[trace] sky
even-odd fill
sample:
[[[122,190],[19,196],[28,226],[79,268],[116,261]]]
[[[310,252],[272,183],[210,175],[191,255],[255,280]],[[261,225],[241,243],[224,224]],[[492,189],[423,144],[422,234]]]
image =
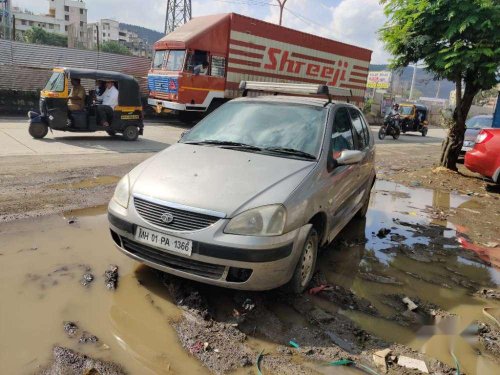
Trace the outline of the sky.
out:
[[[386,19],[378,0],[287,0],[286,7],[283,17],[283,24],[290,28],[367,48],[373,50],[372,63],[378,64],[387,63],[389,56],[378,39],[377,31],[384,23]],[[111,18],[121,22],[147,27],[159,31],[163,31],[167,0],[86,0],[88,11],[88,21],[92,22],[102,18]],[[276,0],[192,0],[193,17],[210,14],[233,12],[275,23],[279,22],[279,8]],[[30,10],[36,13],[48,13],[48,0],[13,0],[13,5]]]

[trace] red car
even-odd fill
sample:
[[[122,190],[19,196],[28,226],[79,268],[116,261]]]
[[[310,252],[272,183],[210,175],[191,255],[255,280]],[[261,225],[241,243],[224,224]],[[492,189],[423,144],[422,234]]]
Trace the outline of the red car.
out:
[[[474,148],[466,153],[464,164],[470,170],[492,179],[495,183],[500,183],[500,128],[495,129],[492,128],[488,129],[484,129],[478,134]]]

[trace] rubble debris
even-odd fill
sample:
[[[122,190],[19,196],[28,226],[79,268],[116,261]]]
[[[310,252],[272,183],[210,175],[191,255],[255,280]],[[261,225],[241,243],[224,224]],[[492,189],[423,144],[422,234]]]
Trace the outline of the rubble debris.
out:
[[[64,330],[68,336],[69,337],[75,337],[79,329],[79,328],[76,323],[75,323],[71,321],[65,321],[63,327]]]
[[[405,367],[411,369],[415,369],[420,371],[424,373],[429,373],[427,366],[425,362],[421,360],[408,357],[404,356],[399,356],[398,359],[397,364],[400,366]]]
[[[498,290],[483,288],[475,293],[475,295],[484,298],[491,299],[500,300],[500,290]]]
[[[413,311],[417,309],[418,307],[410,298],[406,297],[402,298],[403,303],[407,304],[408,310]]]
[[[392,350],[388,348],[386,349],[380,350],[374,353],[373,356],[373,360],[375,364],[379,369],[385,373],[388,371],[387,361],[387,357],[391,354]]]
[[[50,365],[36,373],[38,375],[58,375],[62,374],[109,375],[125,375],[127,374],[122,367],[112,362],[98,360],[64,347],[56,346],[53,349],[53,359]]]
[[[114,265],[109,265],[107,270],[105,271],[104,275],[105,283],[106,287],[110,290],[116,290],[117,287],[119,274],[118,273],[118,266]]]
[[[98,337],[86,331],[83,331],[81,336],[79,339],[79,343],[84,344],[90,343],[93,344],[97,343],[99,341]]]
[[[381,239],[386,237],[391,231],[391,229],[386,228],[382,228],[377,232],[376,236]]]
[[[86,287],[90,285],[94,279],[94,278],[93,274],[89,273],[85,273],[80,281],[81,285]]]
[[[289,345],[297,349],[300,349],[299,343],[298,345],[295,341],[291,340],[289,341]]]
[[[500,329],[496,328],[488,323],[477,322],[478,326],[478,331],[479,341],[489,353],[493,354],[497,359],[500,358]]]

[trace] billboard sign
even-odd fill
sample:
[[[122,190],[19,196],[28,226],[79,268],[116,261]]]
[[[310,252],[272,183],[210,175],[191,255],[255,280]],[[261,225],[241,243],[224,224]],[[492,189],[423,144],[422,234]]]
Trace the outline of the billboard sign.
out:
[[[367,88],[371,88],[388,89],[390,86],[391,79],[391,75],[392,75],[390,71],[378,71],[374,72],[369,72],[368,77],[367,84]]]

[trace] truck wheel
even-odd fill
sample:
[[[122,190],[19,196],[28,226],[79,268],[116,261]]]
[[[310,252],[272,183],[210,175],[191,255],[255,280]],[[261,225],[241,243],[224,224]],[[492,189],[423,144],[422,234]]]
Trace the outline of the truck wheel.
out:
[[[40,139],[44,138],[47,135],[48,131],[48,126],[42,123],[31,123],[29,127],[29,133],[32,137],[36,139]]]
[[[298,262],[291,280],[286,287],[287,290],[293,293],[299,294],[305,291],[315,272],[318,249],[319,238],[315,229],[311,228],[304,244],[301,255]]]
[[[139,133],[137,126],[131,125],[129,125],[124,129],[123,134],[124,139],[128,141],[134,141],[138,139]]]

